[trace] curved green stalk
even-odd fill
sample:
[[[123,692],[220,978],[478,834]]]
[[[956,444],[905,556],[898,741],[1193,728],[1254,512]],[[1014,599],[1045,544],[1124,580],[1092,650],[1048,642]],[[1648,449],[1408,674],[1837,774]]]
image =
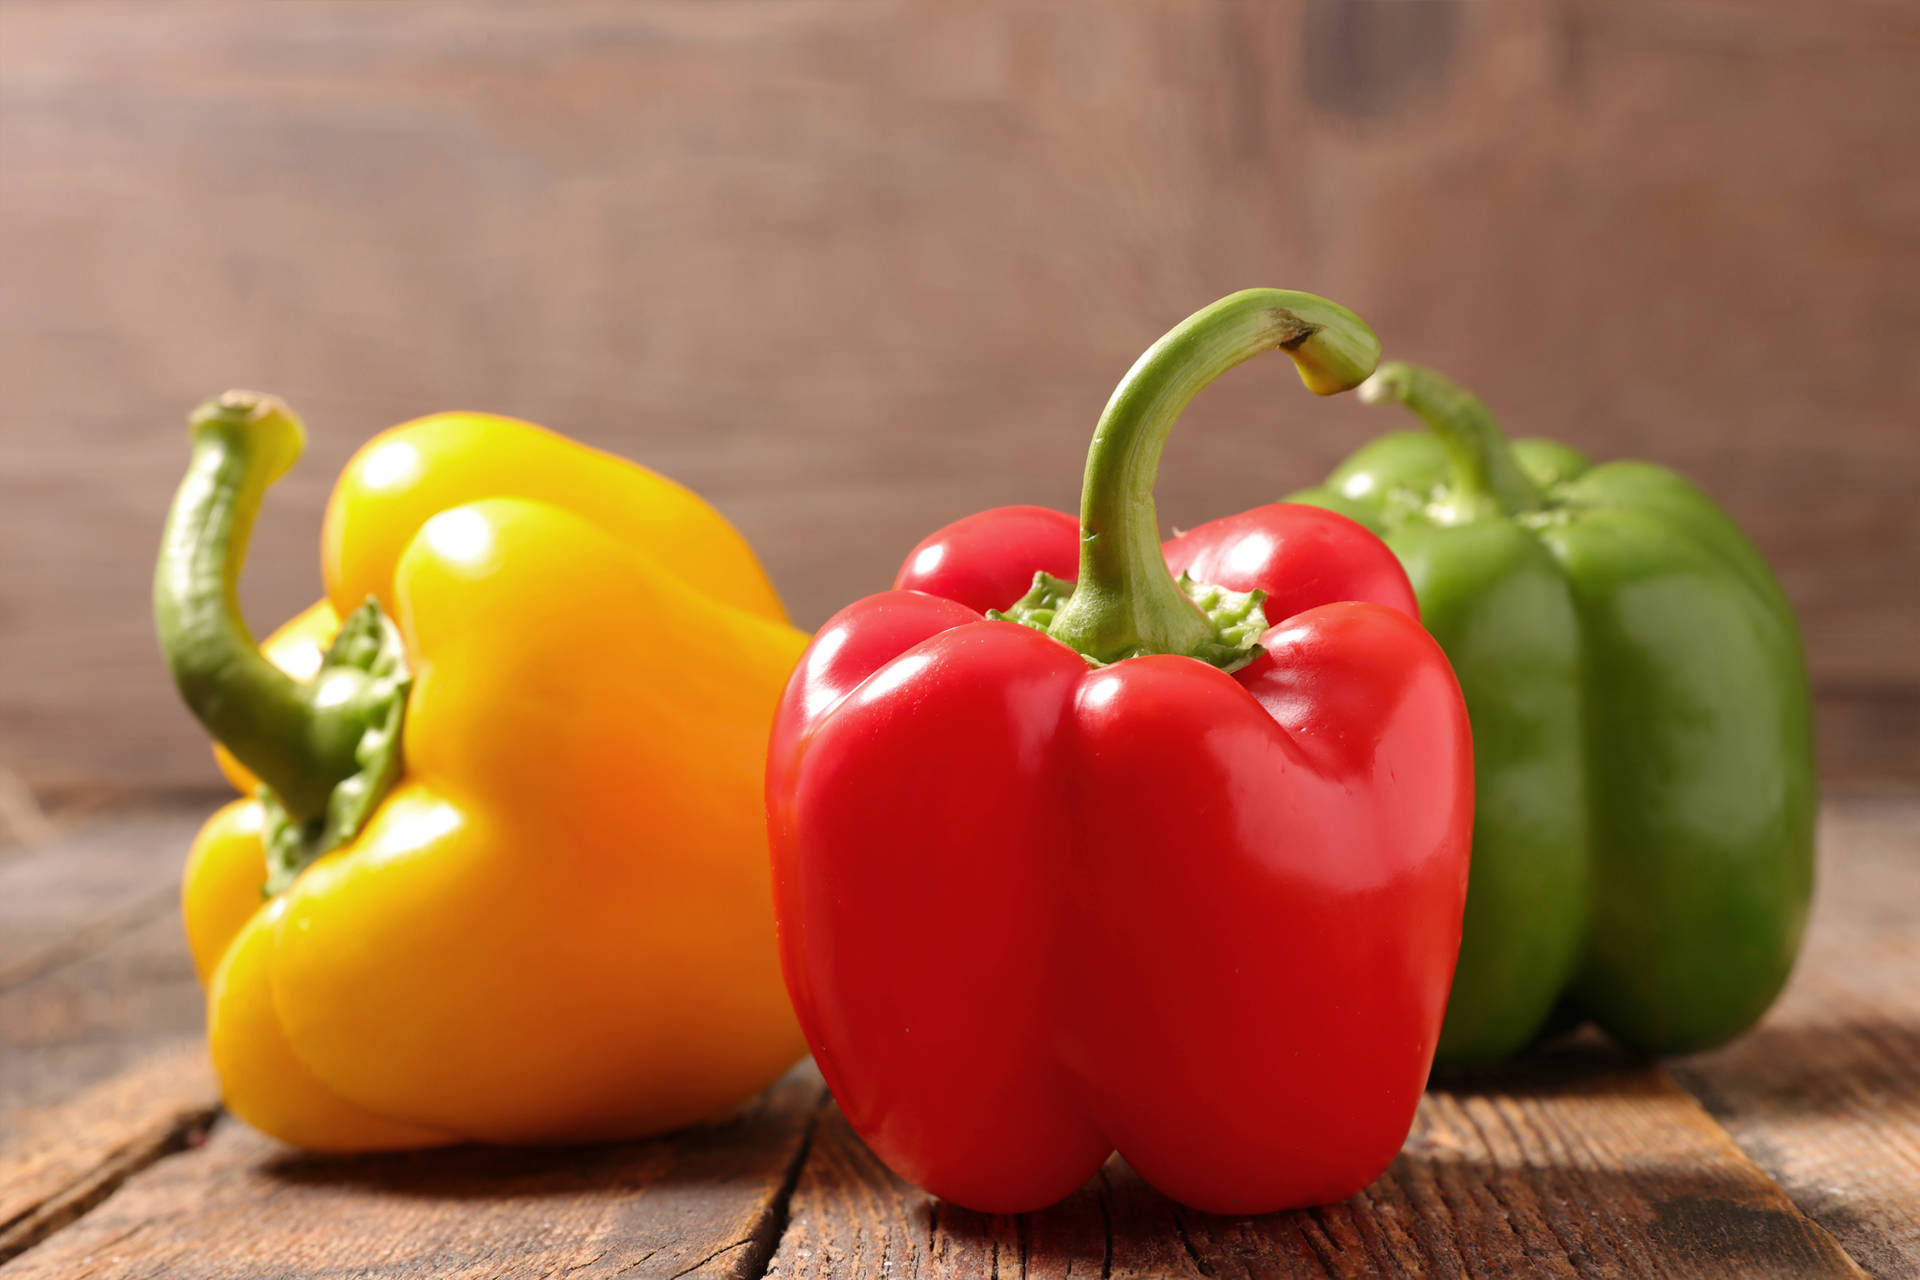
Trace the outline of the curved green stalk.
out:
[[[1083,485],[1079,576],[1071,597],[1057,609],[1047,632],[1099,663],[1150,653],[1184,654],[1225,666],[1222,630],[1171,576],[1164,559],[1152,493],[1164,444],[1179,415],[1199,392],[1232,367],[1264,351],[1283,350],[1293,359],[1307,388],[1320,396],[1356,387],[1375,368],[1379,342],[1357,315],[1325,299],[1295,291],[1256,289],[1233,294],[1187,318],[1146,351],[1119,384],[1102,415],[1089,452]]]
[[[160,643],[183,699],[209,732],[262,781],[273,802],[276,888],[314,857],[355,833],[399,772],[399,732],[409,681],[397,632],[372,601],[347,619],[311,684],[294,680],[263,657],[245,623],[237,601],[237,585],[255,518],[266,489],[293,465],[305,443],[299,418],[273,397],[233,391],[199,406],[190,419],[193,455],[166,522],[154,583],[154,612]]]
[[[1420,417],[1439,440],[1448,457],[1455,492],[1468,503],[1490,503],[1501,513],[1512,514],[1539,509],[1542,503],[1540,491],[1520,467],[1505,436],[1481,400],[1434,370],[1403,362],[1391,362],[1380,367],[1360,388],[1360,398],[1367,404],[1400,403]]]

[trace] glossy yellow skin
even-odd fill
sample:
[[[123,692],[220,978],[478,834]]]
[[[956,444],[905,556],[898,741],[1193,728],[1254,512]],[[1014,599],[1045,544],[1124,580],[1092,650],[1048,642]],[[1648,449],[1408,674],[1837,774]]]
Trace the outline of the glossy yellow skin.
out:
[[[404,776],[357,838],[319,858],[282,895],[264,903],[260,805],[240,799],[214,815],[194,842],[183,891],[188,940],[208,993],[210,1045],[229,1107],[255,1126],[302,1148],[339,1151],[413,1147],[458,1141],[541,1142],[637,1137],[724,1114],[783,1072],[804,1052],[777,967],[762,809],[762,769],[774,704],[804,645],[741,537],[696,496],[645,470],[512,420],[463,414],[421,419],[378,436],[346,468],[327,510],[324,562],[329,599],[297,618],[263,648],[283,670],[308,675],[340,615],[375,594],[401,631],[415,679],[404,728]]]

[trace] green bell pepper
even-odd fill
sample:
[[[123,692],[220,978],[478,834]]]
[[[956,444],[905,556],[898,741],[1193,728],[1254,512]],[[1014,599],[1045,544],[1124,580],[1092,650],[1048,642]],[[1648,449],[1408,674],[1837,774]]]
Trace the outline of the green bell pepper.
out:
[[[1427,626],[1451,658],[1468,704],[1476,756],[1476,820],[1464,938],[1439,1049],[1439,1062],[1465,1064],[1497,1060],[1570,1023],[1589,1018],[1629,1048],[1652,1054],[1692,1051],[1727,1041],[1759,1020],[1784,983],[1798,951],[1811,893],[1816,789],[1808,692],[1800,639],[1788,601],[1760,555],[1726,514],[1675,472],[1631,460],[1596,466],[1570,447],[1538,439],[1509,442],[1479,400],[1428,369],[1388,363],[1361,390],[1363,400],[1405,404],[1431,429],[1386,435],[1357,451],[1320,487],[1291,497],[1347,514],[1382,535],[1408,570]]]

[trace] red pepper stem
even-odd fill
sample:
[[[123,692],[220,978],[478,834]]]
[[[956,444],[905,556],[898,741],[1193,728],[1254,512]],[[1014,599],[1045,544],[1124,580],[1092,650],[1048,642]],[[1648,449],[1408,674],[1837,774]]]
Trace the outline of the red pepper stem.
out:
[[[1368,404],[1398,402],[1420,417],[1439,440],[1449,459],[1455,493],[1494,505],[1501,512],[1509,515],[1541,508],[1541,492],[1516,461],[1506,437],[1482,401],[1432,369],[1402,362],[1385,363],[1361,388],[1360,398]]]
[[[1355,314],[1325,299],[1293,290],[1255,289],[1233,294],[1190,316],[1147,350],[1117,386],[1096,428],[1082,484],[1080,575],[1072,595],[1057,612],[1047,632],[1098,663],[1151,653],[1197,655],[1218,640],[1215,626],[1176,583],[1165,564],[1153,495],[1161,453],[1172,427],[1191,400],[1227,370],[1264,351],[1283,350],[1294,360],[1304,384],[1318,396],[1353,389],[1372,372],[1380,354],[1377,338]]]

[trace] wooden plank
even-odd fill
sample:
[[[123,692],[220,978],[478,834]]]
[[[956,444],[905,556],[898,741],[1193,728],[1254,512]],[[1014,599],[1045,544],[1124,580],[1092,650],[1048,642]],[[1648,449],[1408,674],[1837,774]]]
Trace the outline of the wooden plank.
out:
[[[0,243],[33,250],[0,254],[1,542],[12,549],[0,594],[0,758],[39,785],[74,776],[150,785],[211,780],[199,733],[169,691],[142,608],[159,518],[182,461],[182,414],[232,383],[282,391],[309,416],[313,451],[268,504],[246,596],[262,626],[312,597],[319,511],[332,475],[358,441],[401,418],[454,405],[527,415],[663,468],[710,494],[760,547],[804,625],[881,584],[931,525],[997,502],[1074,503],[1088,429],[1114,382],[1145,344],[1197,305],[1250,282],[1306,286],[1354,304],[1399,355],[1438,363],[1479,386],[1513,429],[1685,467],[1751,527],[1803,612],[1822,689],[1920,697],[1920,596],[1886,586],[1920,578],[1920,504],[1912,503],[1915,166],[1872,162],[1920,148],[1920,114],[1909,109],[1917,10],[1879,0],[1440,3],[845,5],[373,3],[8,4],[0,33]],[[1309,483],[1387,418],[1348,402],[1308,403],[1279,361],[1234,373],[1197,405],[1167,461],[1161,514],[1187,525]],[[1915,766],[1900,722],[1838,706],[1828,718],[1827,767],[1867,776]]]
[[[116,818],[15,854],[0,865],[5,938],[0,943],[0,1118],[0,1143],[22,1116],[58,1104],[132,1064],[153,1048],[170,1048],[199,1039],[203,1007],[179,921],[177,879],[198,814],[178,810],[141,817]]]
[[[872,1275],[1063,1274],[1099,1267],[1114,1275],[1856,1275],[1834,1237],[1875,1275],[1912,1274],[1920,1179],[1919,996],[1920,805],[1909,798],[1832,804],[1825,820],[1822,894],[1804,966],[1774,1019],[1736,1046],[1676,1067],[1754,1160],[1664,1073],[1582,1040],[1510,1069],[1444,1080],[1427,1097],[1408,1149],[1374,1188],[1340,1207],[1259,1219],[1221,1219],[1185,1213],[1144,1187],[1120,1161],[1064,1206],[1024,1218],[986,1218],[937,1204],[890,1177],[830,1107],[801,1165],[821,1095],[816,1076],[802,1069],[735,1123],[666,1142],[582,1151],[462,1151],[348,1161],[301,1158],[231,1123],[205,1147],[141,1168],[195,1141],[211,1114],[211,1090],[198,1049],[197,1003],[171,912],[28,974],[0,995],[0,1256],[40,1240],[0,1275],[257,1275],[269,1261],[293,1274],[360,1267],[365,1275],[674,1274]],[[107,869],[120,865],[135,879],[176,862],[187,813],[157,822],[143,855],[138,824],[102,826],[18,855],[74,869],[74,886],[40,870],[11,883],[38,886],[84,927],[115,912],[124,892]]]
[[[1823,821],[1819,891],[1807,951],[1784,998],[1760,1028],[1727,1048],[1675,1065],[1677,1079],[1697,1094],[1748,1154],[1876,1276],[1920,1276],[1920,913],[1920,797],[1831,804]]]
[[[0,1263],[29,1248],[76,1219],[112,1194],[128,1177],[166,1155],[199,1141],[215,1118],[218,1092],[203,1049],[197,1043],[147,1052],[114,1075],[64,1101],[15,1119],[0,1146]]]
[[[193,800],[172,806],[94,820],[63,834],[50,833],[30,847],[0,851],[0,991],[90,953],[112,936],[161,916],[178,916],[178,883],[188,845],[214,803]]]
[[[1101,1276],[1138,1277],[1598,1276],[1796,1278],[1860,1275],[1845,1253],[1744,1156],[1706,1112],[1656,1067],[1635,1063],[1596,1043],[1582,1040],[1514,1068],[1449,1083],[1428,1093],[1407,1149],[1374,1187],[1340,1206],[1254,1218],[1220,1218],[1185,1212],[1150,1190],[1119,1160],[1110,1161],[1099,1181],[1050,1211],[1019,1217],[986,1217],[937,1203],[891,1176],[834,1110],[827,1115],[795,1190],[790,1225],[768,1274],[790,1280],[806,1277]]]
[[[782,1225],[782,1211],[825,1095],[811,1066],[797,1069],[730,1122],[651,1142],[598,1147],[525,1149],[471,1148],[378,1157],[323,1159],[295,1154],[235,1122],[223,1120],[205,1146],[154,1164],[85,1218],[0,1269],[0,1280],[57,1280],[176,1276],[204,1280],[349,1274],[364,1280],[443,1280],[487,1277],[760,1276]]]
[[[0,994],[0,1142],[12,1133],[16,1124],[36,1110],[53,1106],[131,1066],[152,1052],[197,1043],[202,1036],[203,1000],[189,960],[177,915],[166,915],[142,923],[92,951]]]
[[[174,809],[91,824],[0,859],[0,1260],[23,1250],[96,1204],[133,1172],[203,1131],[217,1107],[217,1093],[201,1043],[202,1005],[181,932],[177,907],[179,869],[198,814]]]

